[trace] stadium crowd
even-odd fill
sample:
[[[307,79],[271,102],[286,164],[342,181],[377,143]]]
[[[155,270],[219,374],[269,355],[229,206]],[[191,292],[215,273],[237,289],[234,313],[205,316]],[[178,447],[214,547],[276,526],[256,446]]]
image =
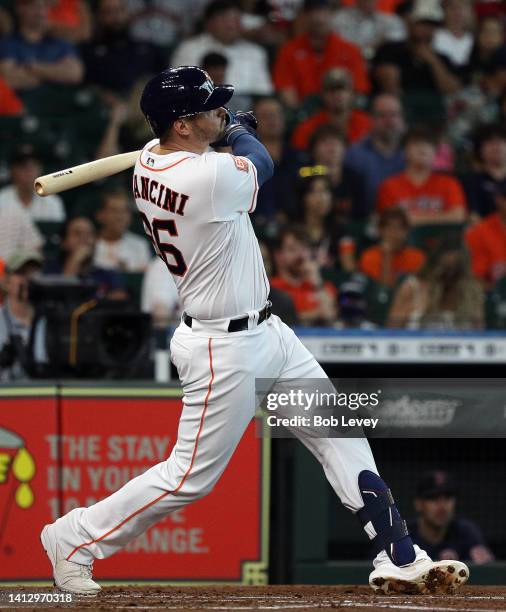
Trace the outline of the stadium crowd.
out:
[[[234,83],[233,109],[254,110],[259,122],[258,135],[275,161],[275,175],[261,190],[253,218],[271,280],[273,309],[292,324],[343,328],[474,329],[506,327],[506,4],[498,0],[104,0],[0,0],[0,182],[0,260],[4,298],[0,311],[0,346],[14,327],[27,335],[32,313],[25,285],[34,274],[46,273],[95,280],[99,297],[137,300],[160,327],[178,318],[180,309],[172,281],[146,239],[134,210],[128,173],[45,199],[33,194],[33,179],[44,172],[141,147],[152,137],[137,104],[145,80],[168,65],[199,65],[206,69],[216,83]]]

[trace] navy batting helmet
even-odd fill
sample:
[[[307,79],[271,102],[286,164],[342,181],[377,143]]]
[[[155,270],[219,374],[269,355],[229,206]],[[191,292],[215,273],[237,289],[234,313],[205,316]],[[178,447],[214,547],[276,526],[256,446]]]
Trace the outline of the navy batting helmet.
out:
[[[182,66],[182,67],[166,69],[150,80],[146,85],[141,96],[140,107],[155,135],[159,138],[176,119],[193,115],[221,107],[229,101],[234,92],[234,87],[230,85],[215,86],[208,73],[198,67],[192,66]]]

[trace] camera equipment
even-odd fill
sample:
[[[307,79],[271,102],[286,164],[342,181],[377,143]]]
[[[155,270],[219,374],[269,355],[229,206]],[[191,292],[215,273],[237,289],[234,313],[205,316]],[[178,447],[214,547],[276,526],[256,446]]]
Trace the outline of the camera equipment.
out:
[[[46,377],[139,378],[147,375],[146,366],[149,362],[151,330],[151,317],[132,308],[128,301],[95,299],[96,286],[93,282],[47,276],[31,280],[29,287],[29,298],[35,308],[35,316],[30,336],[28,352],[29,357],[28,370],[32,377]]]
[[[16,349],[11,337],[10,336],[8,342],[4,345],[0,351],[0,369],[6,369],[11,368],[14,364],[16,360],[17,356]]]
[[[7,334],[7,338],[0,352],[0,371],[9,370],[8,380],[23,376],[26,367],[27,359],[27,353],[24,339],[16,329],[9,310],[5,304],[2,312],[2,316]]]

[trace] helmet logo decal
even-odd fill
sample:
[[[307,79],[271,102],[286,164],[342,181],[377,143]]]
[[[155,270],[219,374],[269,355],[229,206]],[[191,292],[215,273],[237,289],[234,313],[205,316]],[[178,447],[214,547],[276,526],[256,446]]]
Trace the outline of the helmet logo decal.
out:
[[[211,79],[207,79],[203,84],[199,86],[199,90],[203,89],[207,91],[209,94],[208,99],[213,92],[214,90],[213,83]]]

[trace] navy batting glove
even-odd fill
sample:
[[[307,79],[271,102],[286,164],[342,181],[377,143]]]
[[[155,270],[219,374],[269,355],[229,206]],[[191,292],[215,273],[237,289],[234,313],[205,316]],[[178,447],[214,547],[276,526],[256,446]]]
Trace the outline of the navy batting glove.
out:
[[[237,122],[246,127],[252,130],[256,131],[258,124],[257,120],[255,116],[252,111],[242,112],[244,111],[238,111],[235,116]]]
[[[249,133],[256,137],[256,130],[258,123],[256,118],[252,112],[239,111],[235,114],[225,107],[227,113],[225,130],[219,140],[211,143],[211,147],[222,147],[229,146],[230,142],[230,137],[238,132]]]

